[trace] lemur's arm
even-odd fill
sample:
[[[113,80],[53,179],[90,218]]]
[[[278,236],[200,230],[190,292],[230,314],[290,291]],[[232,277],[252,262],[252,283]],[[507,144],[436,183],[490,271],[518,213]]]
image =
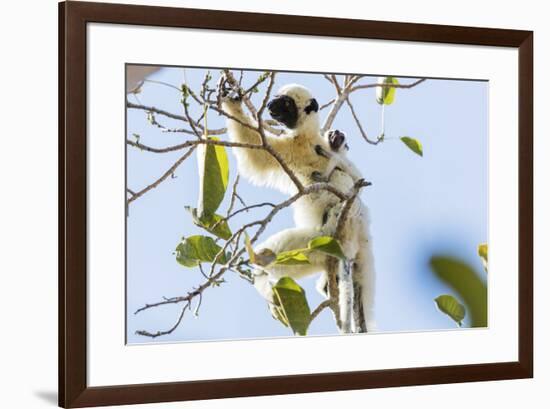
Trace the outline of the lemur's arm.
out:
[[[281,167],[274,158],[266,150],[259,149],[237,148],[234,151],[239,161],[243,163],[250,171],[263,173],[271,172]],[[227,118],[228,135],[231,141],[241,143],[257,145],[261,145],[261,138],[258,132],[245,126],[234,120]],[[226,99],[222,104],[223,110],[240,121],[253,127],[256,128],[257,124],[252,118],[243,111],[242,101],[233,99]],[[275,137],[266,134],[267,143],[276,148],[277,142]]]

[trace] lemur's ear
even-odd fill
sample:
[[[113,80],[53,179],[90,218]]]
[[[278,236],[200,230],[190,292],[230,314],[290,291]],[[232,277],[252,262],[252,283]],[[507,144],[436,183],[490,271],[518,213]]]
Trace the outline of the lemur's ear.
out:
[[[310,99],[309,104],[305,107],[304,111],[308,114],[313,111],[318,113],[319,107],[318,103],[315,98],[311,98],[313,99]]]

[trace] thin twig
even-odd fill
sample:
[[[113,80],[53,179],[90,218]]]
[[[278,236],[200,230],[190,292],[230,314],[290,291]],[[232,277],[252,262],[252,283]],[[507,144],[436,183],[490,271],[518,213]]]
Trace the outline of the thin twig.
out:
[[[268,202],[264,202],[264,203],[255,204],[255,205],[246,206],[232,213],[227,216],[227,220],[243,212],[247,212],[251,210],[251,209],[269,206],[273,208],[277,206],[276,205],[272,203]]]
[[[262,145],[243,143],[211,139],[203,139],[199,140],[195,140],[187,141],[183,143],[162,148],[157,148],[142,144],[141,142],[135,142],[127,139],[127,144],[142,150],[154,153],[165,153],[182,150],[183,149],[201,144],[215,145],[235,148],[258,149],[265,149]]]
[[[145,336],[155,339],[154,338],[165,335],[171,334],[180,324],[183,318],[186,311],[190,306],[188,302],[182,309],[180,314],[177,320],[173,326],[169,329],[164,331],[158,331],[155,333],[151,333],[147,331],[143,330],[140,330],[136,331],[137,336],[138,335]]]
[[[331,301],[329,300],[325,300],[318,305],[311,314],[310,319],[310,321],[313,321],[325,308],[330,307],[331,303]]]
[[[155,181],[141,190],[137,192],[132,194],[132,196],[128,199],[128,203],[130,203],[142,196],[142,195],[155,188],[159,185],[171,175],[172,175],[177,168],[191,155],[194,150],[195,150],[196,146],[193,146],[181,157],[159,178]]]
[[[427,80],[426,78],[422,78],[410,84],[397,84],[375,83],[359,85],[358,85],[350,89],[350,93],[358,90],[379,87],[392,88],[409,89],[414,87],[418,85]]]
[[[319,111],[321,111],[325,109],[331,105],[335,102],[335,99],[334,98],[332,99],[326,103],[320,106]]]
[[[178,120],[188,123],[188,119],[184,116],[175,114],[152,106],[148,106],[141,104],[137,104],[127,101],[126,108],[133,109],[137,109],[162,115],[171,119]],[[227,132],[227,128],[220,128],[218,129],[209,129],[208,132],[209,135],[221,135]],[[193,125],[197,126],[200,125],[196,123]]]
[[[360,121],[356,113],[353,105],[350,100],[349,95],[346,99],[347,104],[349,107],[352,115],[359,130],[361,135],[366,142],[373,145],[377,145],[379,143],[383,140],[383,137],[379,137],[378,139],[374,141],[369,138]]]

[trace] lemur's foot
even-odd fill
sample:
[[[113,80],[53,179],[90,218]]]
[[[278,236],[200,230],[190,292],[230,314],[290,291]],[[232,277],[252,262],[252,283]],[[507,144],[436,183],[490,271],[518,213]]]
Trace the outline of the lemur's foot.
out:
[[[311,177],[312,181],[322,183],[328,183],[329,179],[322,174],[322,173],[318,171],[314,171],[311,173]]]
[[[325,151],[321,145],[315,145],[315,152],[320,156],[324,157],[328,159],[330,158],[330,155]]]

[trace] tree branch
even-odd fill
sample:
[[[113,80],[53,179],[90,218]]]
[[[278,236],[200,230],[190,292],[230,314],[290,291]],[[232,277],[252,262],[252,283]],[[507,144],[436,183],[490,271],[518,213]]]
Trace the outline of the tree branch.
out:
[[[318,305],[311,314],[310,319],[310,321],[313,321],[325,308],[330,307],[331,303],[331,301],[329,300],[325,300]]]
[[[189,123],[187,118],[183,116],[175,114],[169,112],[152,106],[148,106],[140,104],[136,104],[129,101],[127,101],[126,106],[130,109],[137,109],[162,115],[171,119],[178,120]],[[221,135],[227,132],[226,128],[221,128],[219,129],[214,129],[208,130],[208,135]],[[193,125],[197,126],[200,125],[196,123]]]
[[[407,89],[413,88],[426,80],[425,78],[416,81],[410,84],[383,84],[375,83],[352,86],[363,76],[355,76],[349,80],[348,84],[341,89],[334,76],[330,77],[325,74],[325,78],[333,84],[337,91],[337,96],[328,115],[327,116],[321,130],[322,133],[326,132],[332,125],[342,105],[347,99],[351,93],[363,89],[379,87],[389,87]]]
[[[155,333],[151,333],[145,330],[140,330],[136,331],[137,336],[138,335],[145,336],[155,339],[154,338],[165,335],[171,334],[180,324],[185,314],[186,310],[190,308],[190,303],[187,303],[182,309],[180,314],[177,320],[173,326],[169,329],[164,331],[158,331]]]
[[[172,175],[177,168],[192,154],[196,147],[197,146],[193,146],[182,156],[159,178],[157,180],[136,193],[132,193],[132,196],[127,200],[128,204],[132,202],[142,196],[142,195],[155,188],[159,185],[171,175]]]
[[[347,104],[349,107],[352,115],[359,130],[361,135],[366,142],[373,145],[377,145],[379,143],[383,140],[382,136],[378,137],[376,141],[370,140],[366,132],[363,128],[360,121],[350,100],[349,95],[346,99]]]
[[[260,226],[252,238],[250,243],[254,244],[262,233],[278,212],[290,206],[302,196],[318,192],[322,190],[329,190],[346,201],[350,197],[339,191],[327,183],[317,183],[306,187],[303,191],[299,192],[288,199],[274,206],[270,212],[264,219],[251,222],[244,225],[231,236],[214,258],[207,280],[197,288],[183,296],[168,298],[158,302],[146,305],[136,310],[134,314],[153,308],[165,305],[187,302],[186,306],[190,305],[193,299],[198,296],[202,297],[203,292],[212,285],[219,282],[225,272],[235,267],[238,262],[240,257],[244,254],[245,248],[238,249],[226,264],[220,266],[220,269],[215,273],[215,269],[222,255],[225,254],[230,244],[236,240],[238,242],[240,237],[246,229],[256,226]],[[170,333],[180,324],[183,317],[184,309],[175,326],[167,331],[160,331],[156,333],[151,333],[144,330],[136,331],[137,334],[145,336],[154,337]]]
[[[350,89],[350,93],[358,90],[372,88],[381,87],[392,88],[409,89],[414,87],[420,84],[425,81],[426,81],[426,78],[422,78],[410,84],[394,84],[376,83],[360,85],[353,87]]]

